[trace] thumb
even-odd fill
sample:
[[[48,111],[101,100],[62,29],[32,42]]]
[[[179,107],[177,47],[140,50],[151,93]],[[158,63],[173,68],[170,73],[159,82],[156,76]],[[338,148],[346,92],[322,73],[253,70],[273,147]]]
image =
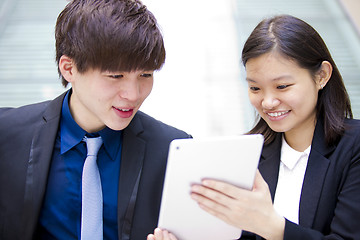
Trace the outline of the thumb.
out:
[[[260,191],[266,188],[268,188],[268,187],[267,183],[266,183],[258,169],[257,170],[255,176],[254,185],[253,190],[256,191]]]

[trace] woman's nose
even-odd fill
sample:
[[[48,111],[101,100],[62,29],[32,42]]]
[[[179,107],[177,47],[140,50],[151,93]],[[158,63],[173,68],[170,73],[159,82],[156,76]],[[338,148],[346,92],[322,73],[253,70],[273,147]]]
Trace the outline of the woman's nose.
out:
[[[280,102],[278,98],[275,96],[271,94],[267,94],[263,99],[262,103],[262,107],[265,109],[272,109],[279,105]]]

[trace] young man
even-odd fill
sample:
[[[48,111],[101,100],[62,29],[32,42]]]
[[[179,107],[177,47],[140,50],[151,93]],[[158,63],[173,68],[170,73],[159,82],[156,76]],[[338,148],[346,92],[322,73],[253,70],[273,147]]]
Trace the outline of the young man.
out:
[[[164,124],[139,111],[141,105],[151,91],[153,83],[153,71],[161,68],[165,59],[165,51],[162,37],[154,17],[139,0],[72,0],[58,16],[56,27],[56,57],[59,72],[64,86],[71,82],[71,89],[54,100],[16,108],[0,108],[0,239],[85,239],[85,234],[90,234],[90,239],[144,239],[157,225],[165,169],[169,143],[173,139],[191,137],[184,132]],[[90,215],[100,207],[100,216],[94,217],[82,214],[90,212],[85,207],[91,197],[82,197],[88,186],[84,186],[83,167],[87,159],[88,138],[101,138],[99,151],[93,157],[97,158],[97,176],[100,175],[100,192],[95,192],[95,198],[102,194],[101,202],[91,206]],[[92,221],[95,226],[87,227],[88,221]],[[90,183],[90,191],[94,190],[95,186]]]

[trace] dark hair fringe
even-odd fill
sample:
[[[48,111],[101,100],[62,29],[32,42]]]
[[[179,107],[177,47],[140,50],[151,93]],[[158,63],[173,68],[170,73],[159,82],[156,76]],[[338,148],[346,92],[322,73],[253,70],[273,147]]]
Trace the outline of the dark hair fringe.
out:
[[[138,70],[159,70],[164,63],[166,54],[162,34],[157,24],[157,21],[153,14],[138,0],[109,0],[105,1],[89,0],[75,0],[70,2],[60,14],[57,20],[55,33],[56,43],[56,60],[58,64],[61,56],[65,55],[69,57],[74,61],[78,71],[82,73],[91,68],[103,71],[120,72],[126,72]],[[67,81],[62,77],[63,86],[67,86]]]

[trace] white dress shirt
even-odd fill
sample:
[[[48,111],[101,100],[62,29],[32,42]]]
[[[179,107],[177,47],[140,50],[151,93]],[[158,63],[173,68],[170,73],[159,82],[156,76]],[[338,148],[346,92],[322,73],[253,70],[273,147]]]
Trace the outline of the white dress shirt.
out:
[[[274,207],[277,212],[288,220],[297,224],[299,223],[299,207],[302,187],[309,156],[311,148],[311,144],[304,152],[299,152],[290,147],[283,136],[281,152],[281,160],[280,164],[278,181],[274,201]]]

